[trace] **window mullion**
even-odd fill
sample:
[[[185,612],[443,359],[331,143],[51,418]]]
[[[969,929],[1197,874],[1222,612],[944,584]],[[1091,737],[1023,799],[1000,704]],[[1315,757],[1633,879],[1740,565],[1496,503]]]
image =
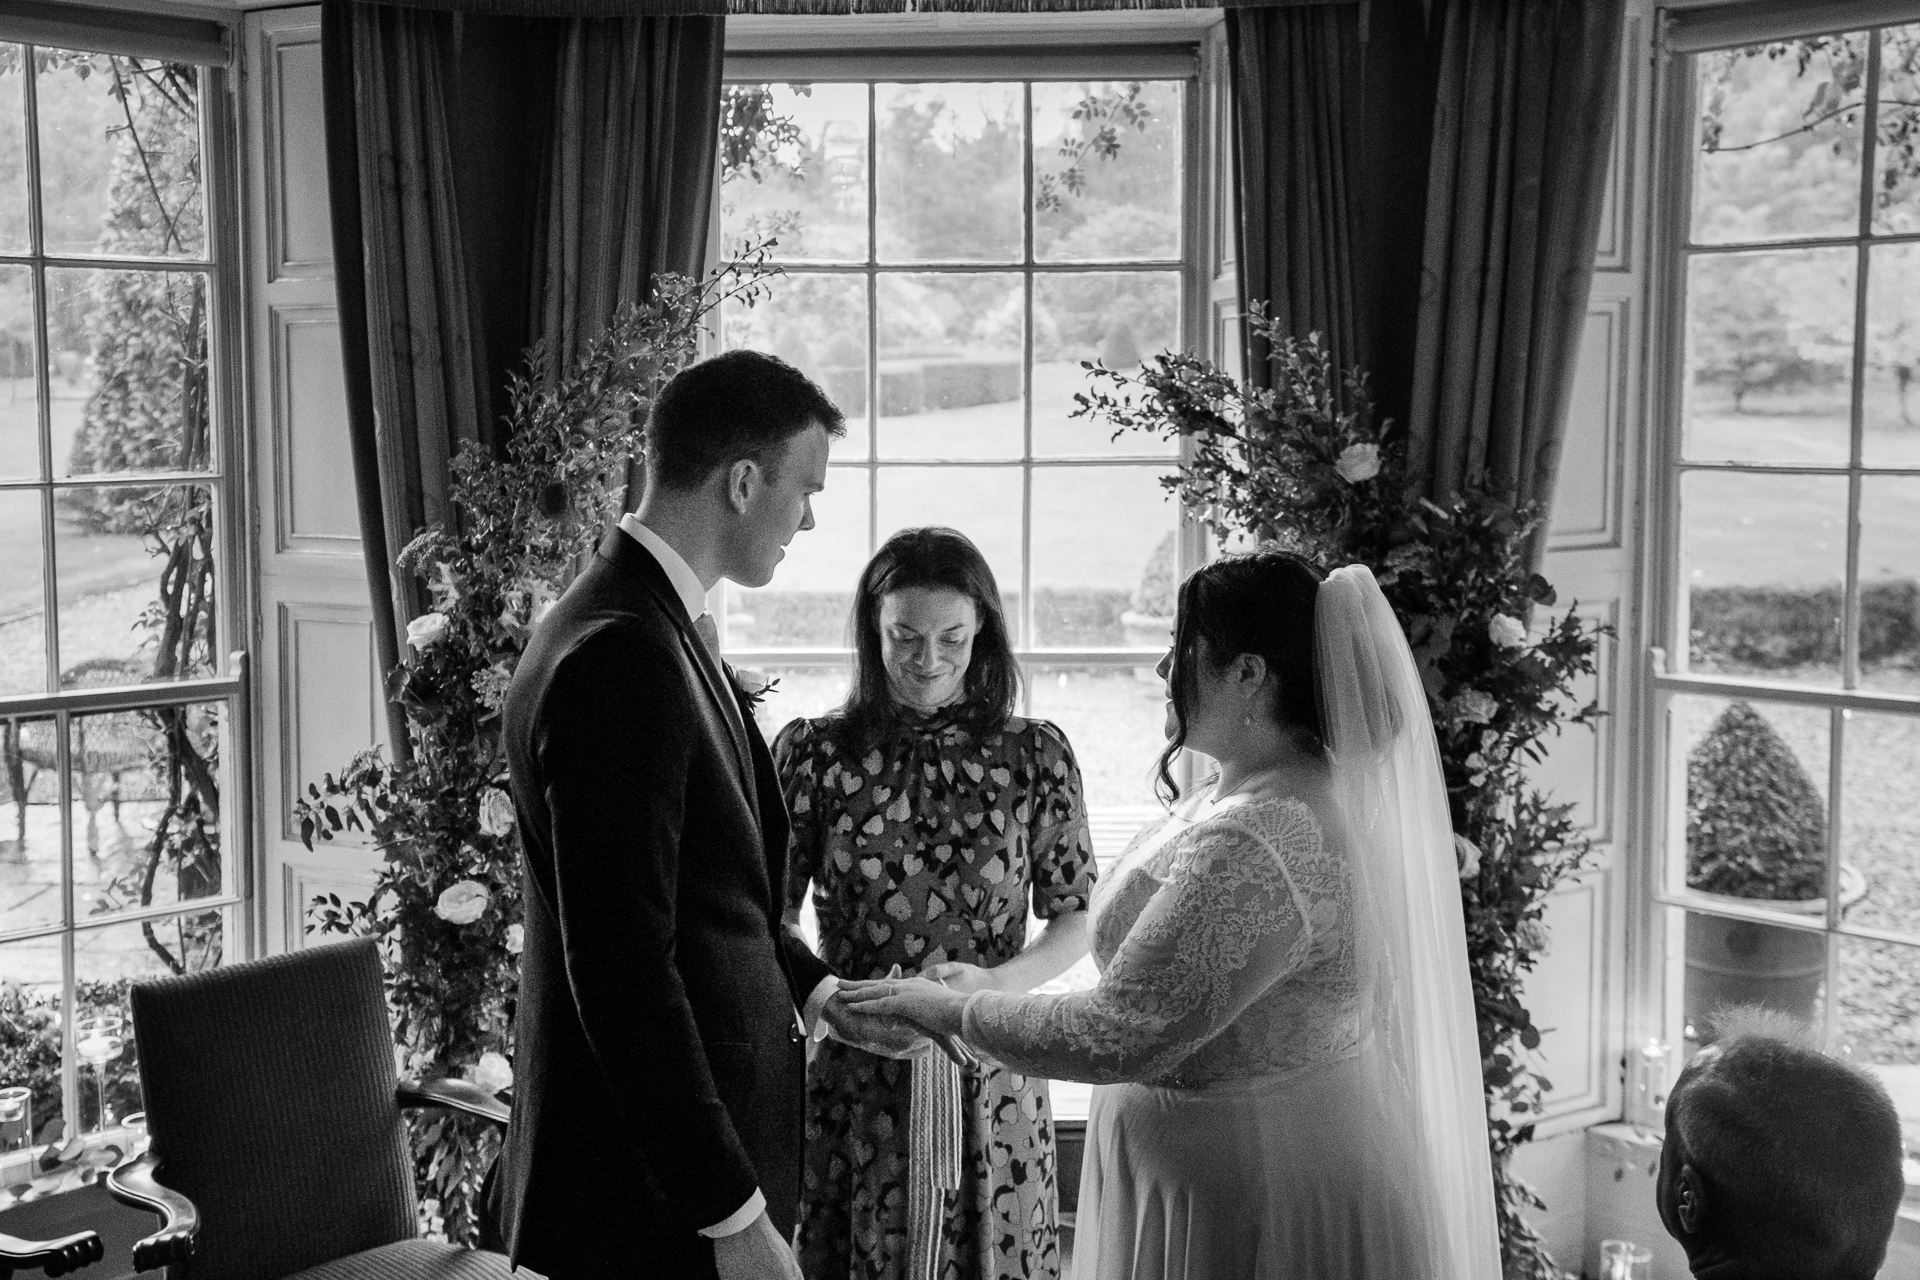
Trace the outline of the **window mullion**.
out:
[[[1032,562],[1033,420],[1034,373],[1034,193],[1032,81],[1022,83],[1022,236],[1023,332],[1022,336],[1023,414],[1021,482],[1020,605],[1016,644],[1030,647],[1036,643]],[[1031,681],[1023,681],[1023,712],[1031,712]]]
[[[1860,610],[1859,564],[1861,473],[1864,445],[1864,410],[1872,255],[1872,241],[1878,113],[1883,35],[1877,28],[1869,36],[1866,93],[1863,116],[1856,266],[1850,421],[1848,504],[1843,592],[1841,672],[1843,688],[1853,689],[1859,686],[1859,640]],[[1832,742],[1837,761],[1839,748],[1837,735]]]

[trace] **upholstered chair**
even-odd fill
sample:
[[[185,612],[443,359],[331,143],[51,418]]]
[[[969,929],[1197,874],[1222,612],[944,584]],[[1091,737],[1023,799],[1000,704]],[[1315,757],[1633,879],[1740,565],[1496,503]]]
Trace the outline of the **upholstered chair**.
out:
[[[121,1200],[161,1215],[162,1228],[133,1247],[137,1270],[168,1266],[173,1280],[375,1280],[387,1277],[488,1280],[510,1276],[505,1257],[418,1239],[412,1163],[401,1107],[438,1105],[505,1125],[509,1109],[481,1089],[464,1081],[398,1082],[379,957],[372,941],[356,940],[133,986],[130,1001],[151,1144],[148,1153],[111,1173],[108,1188]]]

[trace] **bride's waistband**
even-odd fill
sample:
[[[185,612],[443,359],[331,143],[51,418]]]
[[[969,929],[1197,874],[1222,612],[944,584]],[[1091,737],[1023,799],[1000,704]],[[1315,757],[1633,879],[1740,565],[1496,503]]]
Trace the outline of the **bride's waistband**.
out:
[[[1357,1063],[1373,1039],[1370,1035],[1348,1049],[1336,1055],[1300,1064],[1281,1071],[1249,1076],[1238,1076],[1190,1083],[1171,1080],[1143,1084],[1139,1087],[1178,1096],[1201,1098],[1256,1096],[1283,1089],[1293,1088],[1312,1076]]]

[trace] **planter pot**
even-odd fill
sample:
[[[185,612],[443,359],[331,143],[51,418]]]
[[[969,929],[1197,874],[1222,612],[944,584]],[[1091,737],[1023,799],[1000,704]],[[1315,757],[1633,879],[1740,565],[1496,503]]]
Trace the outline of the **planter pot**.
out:
[[[1128,648],[1155,648],[1171,645],[1175,619],[1148,614],[1129,609],[1121,613],[1120,620]],[[1146,681],[1158,681],[1159,677],[1152,667],[1132,669],[1136,678]]]
[[[1756,1004],[1809,1022],[1813,1017],[1820,987],[1824,979],[1826,942],[1824,934],[1690,912],[1686,916],[1686,979],[1684,993],[1685,1020],[1704,1043],[1709,1042],[1708,1018],[1727,1005]],[[1866,896],[1866,879],[1852,864],[1841,865],[1841,902],[1843,912]],[[1825,898],[1807,901],[1766,901],[1767,908],[1816,918],[1825,912]],[[1756,900],[1707,893],[1725,902],[1751,904]]]

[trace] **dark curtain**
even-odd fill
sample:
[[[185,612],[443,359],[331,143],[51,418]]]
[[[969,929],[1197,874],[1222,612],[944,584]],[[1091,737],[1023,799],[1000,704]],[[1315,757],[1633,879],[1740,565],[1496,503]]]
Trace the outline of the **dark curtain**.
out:
[[[1409,433],[1410,481],[1438,501],[1479,480],[1521,502],[1550,503],[1590,284],[1615,115],[1623,6],[1616,0],[1458,0],[1447,6],[1433,136]],[[1546,546],[1544,524],[1531,545],[1536,565]]]
[[[1414,286],[1419,270],[1427,156],[1439,44],[1418,4],[1402,4],[1229,9],[1226,15],[1233,110],[1237,252],[1242,299],[1263,301],[1286,334],[1321,333],[1338,368],[1359,364],[1368,370],[1380,413],[1405,422],[1414,342]],[[1243,352],[1250,379],[1268,384],[1266,344],[1248,341]]]
[[[393,558],[423,528],[446,519],[450,459],[468,440],[499,448],[508,406],[507,378],[532,340],[546,336],[568,352],[662,268],[698,271],[704,249],[717,131],[722,19],[493,17],[345,0],[325,0],[322,35],[330,192],[349,425],[378,656],[384,671],[398,665],[404,623],[426,607],[421,584],[394,570]],[[389,705],[389,733],[397,759],[409,754],[402,715]]]

